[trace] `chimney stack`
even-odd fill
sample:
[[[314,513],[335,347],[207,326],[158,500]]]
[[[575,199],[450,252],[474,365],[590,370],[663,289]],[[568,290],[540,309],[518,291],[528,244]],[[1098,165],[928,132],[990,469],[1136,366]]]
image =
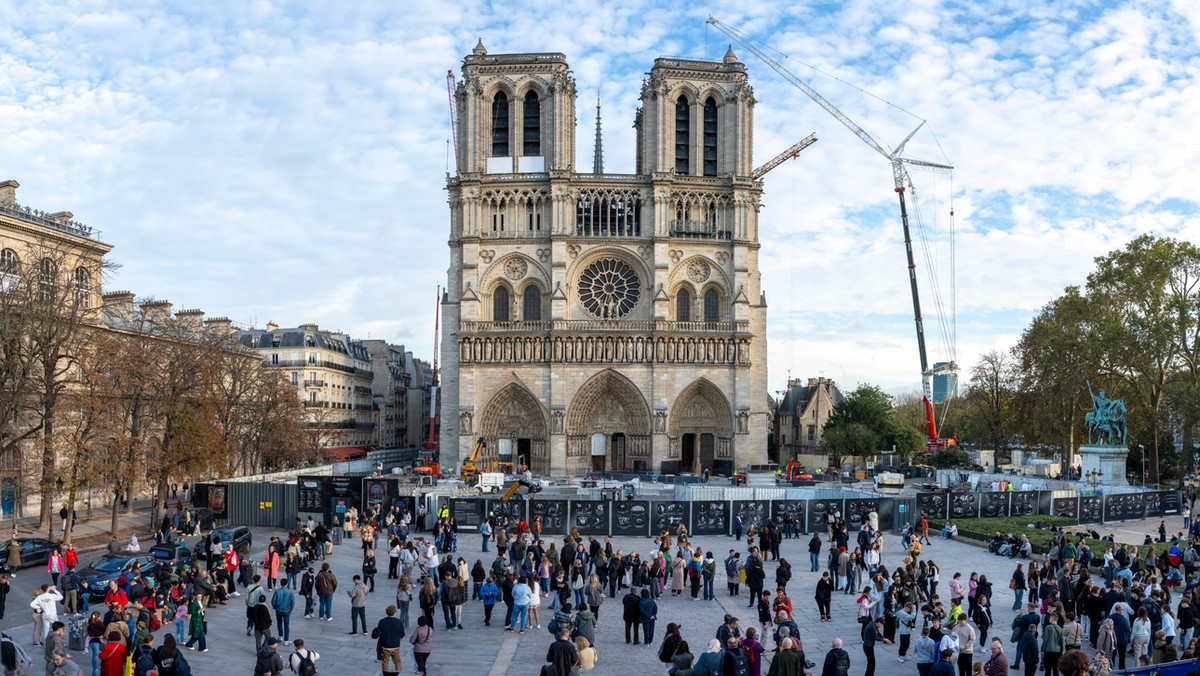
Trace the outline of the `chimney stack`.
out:
[[[165,300],[150,300],[142,303],[141,307],[143,315],[148,321],[157,325],[165,325],[169,323],[172,315],[172,303]]]
[[[200,333],[203,329],[204,311],[197,309],[186,309],[176,312],[175,317],[181,326],[195,333]]]
[[[133,322],[135,293],[127,291],[112,291],[103,294],[102,298],[103,310],[108,314],[121,323],[128,323]]]
[[[300,324],[298,328],[310,331],[315,332],[319,331],[319,328],[318,324],[312,323],[306,323],[304,324]]]
[[[47,215],[47,218],[58,223],[65,225],[69,225],[74,217],[73,213],[69,211],[59,211]]]
[[[203,321],[204,330],[222,337],[230,335],[233,331],[233,321],[226,317],[214,317]]]
[[[6,180],[0,183],[0,203],[16,203],[16,190],[20,184],[15,180]]]
[[[278,324],[272,321],[268,321],[265,328],[267,332],[272,332],[278,330],[279,326]]]

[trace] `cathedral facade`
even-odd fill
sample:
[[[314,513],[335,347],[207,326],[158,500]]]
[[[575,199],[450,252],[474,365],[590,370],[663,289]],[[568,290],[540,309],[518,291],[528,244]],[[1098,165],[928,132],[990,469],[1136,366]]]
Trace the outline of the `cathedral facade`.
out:
[[[762,184],[752,178],[753,96],[744,67],[731,51],[719,62],[659,58],[641,86],[635,174],[603,174],[597,151],[592,174],[576,171],[575,85],[563,53],[490,55],[481,43],[465,59],[457,91],[457,173],[448,179],[451,261],[443,300],[441,423],[441,463],[457,467],[482,436],[487,446],[478,464],[490,468],[509,462],[549,476],[572,476],[594,471],[702,472],[725,474],[748,464],[766,462],[769,418],[766,382],[765,304],[758,267],[758,210]]]

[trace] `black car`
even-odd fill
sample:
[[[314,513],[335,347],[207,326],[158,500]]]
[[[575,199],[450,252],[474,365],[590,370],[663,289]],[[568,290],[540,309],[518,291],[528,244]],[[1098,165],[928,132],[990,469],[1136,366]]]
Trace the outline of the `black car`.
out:
[[[124,553],[105,554],[94,561],[79,572],[79,576],[88,581],[91,599],[99,599],[105,596],[110,581],[118,580],[122,573],[132,569],[135,564],[139,566],[143,577],[150,577],[156,575],[161,566],[155,556],[148,552],[144,553]]]
[[[223,553],[231,543],[236,550],[240,550],[243,545],[252,546],[252,536],[250,528],[243,526],[218,528],[211,532],[211,536],[218,554]],[[207,558],[206,538],[202,538],[196,545],[194,551],[194,557],[198,559]]]
[[[172,544],[163,543],[154,545],[150,548],[149,552],[164,570],[171,570],[176,569],[186,564],[191,564],[193,559],[190,549],[182,541]]]
[[[47,540],[38,538],[18,538],[17,542],[21,545],[20,568],[47,563],[49,555],[57,545]],[[6,543],[0,546],[0,556],[4,560],[0,565],[0,569],[4,572],[13,572],[7,562],[8,556]]]

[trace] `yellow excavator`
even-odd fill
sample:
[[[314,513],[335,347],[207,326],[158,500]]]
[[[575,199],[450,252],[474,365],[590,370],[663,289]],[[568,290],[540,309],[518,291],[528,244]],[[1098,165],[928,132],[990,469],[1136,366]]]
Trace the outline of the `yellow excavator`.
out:
[[[478,468],[476,462],[487,447],[484,437],[480,436],[477,441],[471,455],[463,462],[460,473],[460,478],[464,485],[470,486],[478,482],[480,473]]]
[[[518,479],[500,496],[499,500],[506,500],[512,498],[522,487],[526,489],[523,495],[527,496],[541,491],[542,487],[538,483],[525,480],[526,479]]]

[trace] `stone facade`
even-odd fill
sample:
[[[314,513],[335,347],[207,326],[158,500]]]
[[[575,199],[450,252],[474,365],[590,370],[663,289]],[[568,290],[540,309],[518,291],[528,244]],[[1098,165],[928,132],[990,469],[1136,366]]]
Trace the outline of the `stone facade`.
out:
[[[448,180],[451,260],[443,304],[442,375],[440,444],[443,465],[457,466],[482,435],[488,443],[483,466],[509,461],[552,476],[575,475],[596,469],[726,473],[745,464],[765,462],[769,416],[766,385],[765,302],[758,267],[758,217],[761,183],[751,178],[753,96],[744,67],[730,51],[721,62],[657,59],[643,86],[637,117],[637,173],[626,175],[575,172],[575,87],[564,54],[488,55],[481,42],[465,60],[458,90],[457,173]]]
[[[777,456],[771,459],[782,465],[792,461],[797,461],[814,468],[828,466],[828,455],[824,448],[823,429],[835,409],[844,400],[841,391],[831,379],[820,377],[803,380],[789,378],[787,390],[783,392],[773,419],[772,435]]]

